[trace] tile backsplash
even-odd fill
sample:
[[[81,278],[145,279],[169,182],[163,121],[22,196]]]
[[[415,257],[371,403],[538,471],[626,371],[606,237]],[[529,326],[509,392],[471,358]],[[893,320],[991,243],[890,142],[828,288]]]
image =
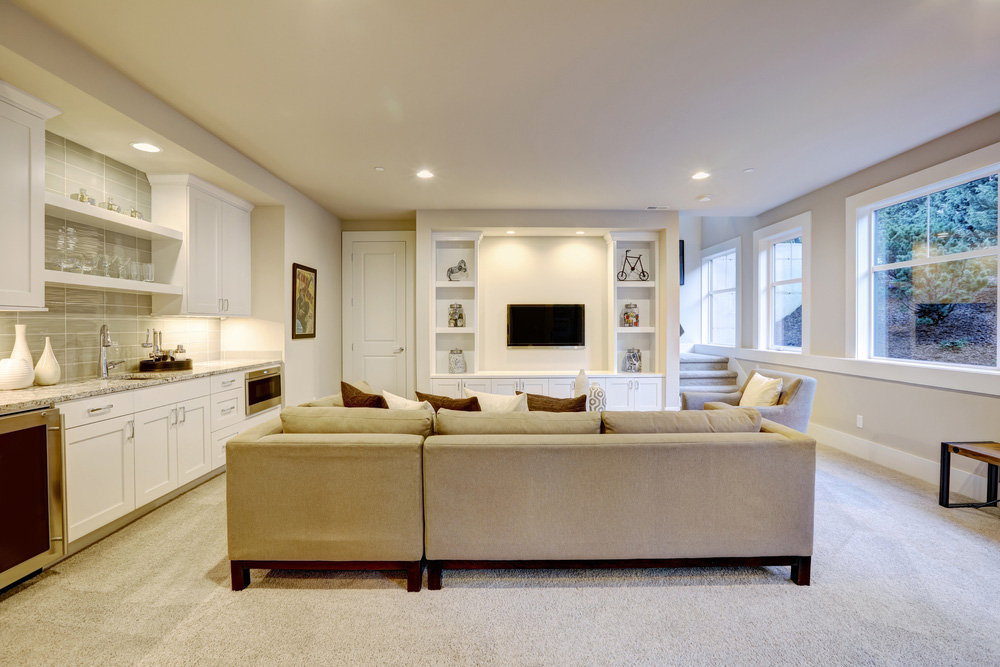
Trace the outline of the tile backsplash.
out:
[[[118,161],[50,132],[46,132],[45,185],[47,191],[70,197],[84,188],[89,196],[99,204],[106,201],[109,195],[127,216],[134,205],[146,221],[152,221],[151,198],[151,187],[146,174]]]
[[[148,357],[150,349],[140,347],[146,339],[146,329],[163,330],[163,348],[172,349],[182,342],[194,362],[217,361],[222,359],[220,336],[221,321],[213,318],[160,318],[151,316],[152,299],[150,295],[47,284],[45,290],[45,305],[48,312],[0,312],[0,358],[7,358],[13,349],[15,337],[14,324],[25,324],[29,348],[36,364],[44,348],[45,338],[50,337],[54,353],[61,367],[61,382],[99,377],[99,331],[103,324],[108,324],[114,345],[108,349],[108,360],[126,359],[126,363],[111,372],[137,371],[139,361]]]

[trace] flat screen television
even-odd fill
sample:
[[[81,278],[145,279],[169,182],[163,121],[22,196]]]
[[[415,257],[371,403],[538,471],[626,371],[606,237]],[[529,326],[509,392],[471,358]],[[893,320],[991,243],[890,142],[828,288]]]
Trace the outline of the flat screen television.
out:
[[[543,347],[580,348],[585,347],[585,320],[583,304],[507,304],[507,348]]]

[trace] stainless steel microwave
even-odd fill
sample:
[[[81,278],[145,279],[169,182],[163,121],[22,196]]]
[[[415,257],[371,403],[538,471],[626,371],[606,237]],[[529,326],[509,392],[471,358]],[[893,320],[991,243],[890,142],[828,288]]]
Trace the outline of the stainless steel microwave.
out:
[[[246,415],[249,416],[254,414],[282,404],[282,387],[281,366],[271,367],[271,368],[256,370],[246,373],[245,377]]]

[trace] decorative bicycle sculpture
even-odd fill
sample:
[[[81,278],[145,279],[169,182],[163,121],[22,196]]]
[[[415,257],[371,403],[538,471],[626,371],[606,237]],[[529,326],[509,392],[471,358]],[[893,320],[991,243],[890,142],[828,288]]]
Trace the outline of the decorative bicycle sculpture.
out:
[[[641,281],[647,281],[650,275],[645,271],[641,261],[641,254],[631,258],[627,249],[624,258],[622,269],[617,275],[617,280],[622,281],[626,281],[631,272],[638,272],[638,279]]]

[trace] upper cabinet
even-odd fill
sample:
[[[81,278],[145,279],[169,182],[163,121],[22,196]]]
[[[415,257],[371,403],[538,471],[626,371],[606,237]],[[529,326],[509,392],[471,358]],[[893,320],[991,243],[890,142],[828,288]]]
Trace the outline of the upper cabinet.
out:
[[[44,197],[45,120],[59,114],[60,110],[0,81],[0,203],[0,237],[3,241],[3,259],[0,263],[0,310],[21,310],[44,309]]]
[[[154,259],[158,271],[167,270],[173,283],[182,283],[185,287],[183,296],[176,298],[154,295],[153,307],[156,314],[181,314],[227,316],[250,316],[251,303],[250,284],[250,215],[253,205],[192,175],[151,175],[153,216],[160,223],[174,227],[184,233],[183,248],[179,254],[158,257],[154,247]]]

